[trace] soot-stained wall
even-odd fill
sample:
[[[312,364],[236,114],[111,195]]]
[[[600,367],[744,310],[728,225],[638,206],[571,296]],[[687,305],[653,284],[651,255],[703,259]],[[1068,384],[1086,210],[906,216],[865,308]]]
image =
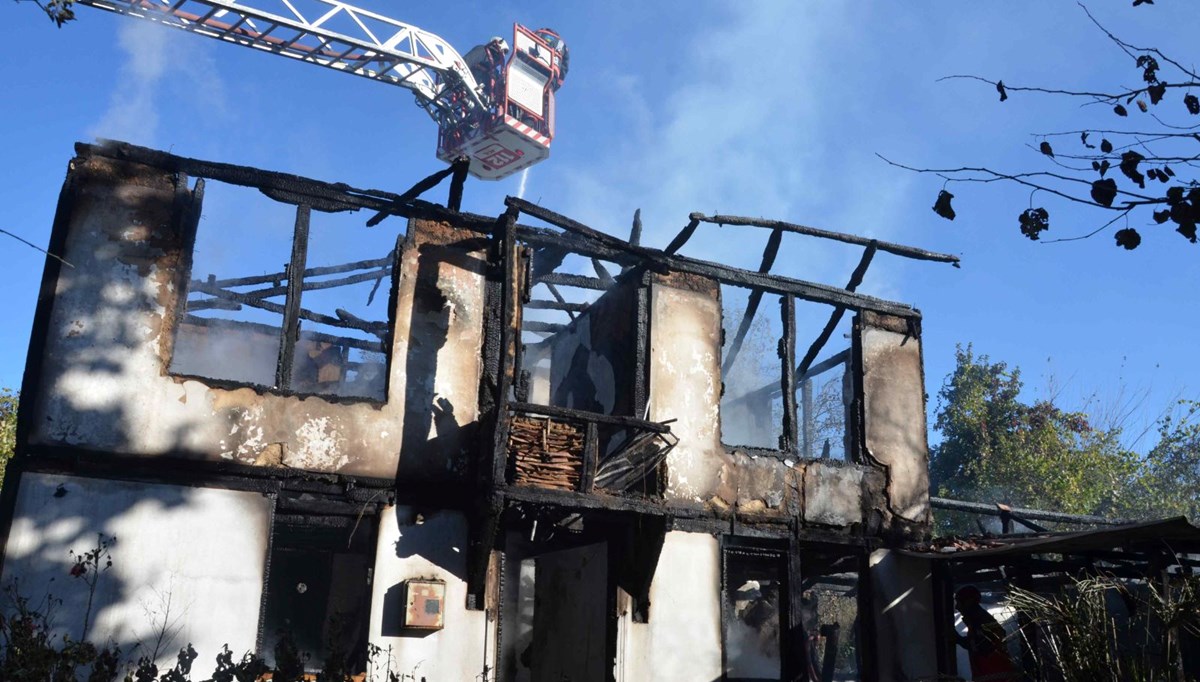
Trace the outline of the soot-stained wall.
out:
[[[863,365],[863,420],[867,461],[882,467],[886,475],[886,496],[889,512],[896,519],[892,523],[926,526],[930,523],[928,456],[922,359],[919,330],[902,319],[863,312],[857,325]]]
[[[608,414],[632,416],[635,374],[636,312],[636,282],[628,279],[607,291],[566,327],[543,342],[546,347],[539,350],[539,356],[550,358],[548,404]]]
[[[220,386],[168,374],[175,324],[186,288],[191,237],[179,213],[189,207],[191,192],[177,192],[175,175],[155,168],[96,156],[72,160],[55,228],[63,257],[75,267],[59,267],[52,298],[39,303],[50,307],[44,343],[29,362],[42,373],[33,379],[36,397],[29,402],[30,446],[68,446],[149,457],[170,456],[382,477],[454,478],[463,472],[477,416],[481,360],[485,245],[471,233],[430,221],[410,220],[398,268],[387,400],[383,403],[335,401],[279,395],[261,389]]]
[[[668,456],[668,499],[705,502],[717,508],[784,517],[797,512],[805,525],[845,529],[864,527],[868,533],[920,534],[929,524],[927,454],[924,395],[919,329],[898,318],[863,313],[855,327],[861,349],[864,448],[867,453],[859,463],[828,460],[802,460],[797,456],[769,456],[720,443],[720,387],[721,309],[718,283],[700,277],[675,274],[656,278],[651,288],[650,419],[677,419],[671,426],[680,443]]]

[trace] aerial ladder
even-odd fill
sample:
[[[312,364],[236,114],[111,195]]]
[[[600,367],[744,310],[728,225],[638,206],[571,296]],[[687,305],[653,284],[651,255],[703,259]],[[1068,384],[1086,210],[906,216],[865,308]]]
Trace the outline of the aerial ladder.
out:
[[[496,180],[527,168],[548,157],[554,134],[555,94],[565,78],[569,58],[565,42],[551,29],[532,30],[514,23],[512,45],[498,37],[470,51],[466,59],[441,37],[397,20],[335,0],[75,0],[79,4],[149,21],[412,90],[417,102],[439,126],[437,157],[449,164],[462,157],[470,158],[469,172],[478,178]]]

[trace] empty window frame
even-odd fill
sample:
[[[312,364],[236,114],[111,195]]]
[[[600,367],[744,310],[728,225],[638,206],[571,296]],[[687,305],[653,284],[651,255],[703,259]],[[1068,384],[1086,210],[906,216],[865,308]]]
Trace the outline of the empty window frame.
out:
[[[791,354],[784,345],[786,320],[783,304],[787,299],[779,295],[721,284],[722,324],[721,376],[723,385],[720,407],[721,441],[729,446],[783,452],[788,452],[792,441],[787,421],[793,418],[784,398],[784,363],[792,362]]]
[[[722,544],[721,591],[723,662],[724,679],[730,682],[752,682],[781,679],[783,672],[782,637],[786,598],[788,593],[786,581],[786,555],[784,550],[747,544],[732,538],[725,538]]]
[[[721,439],[727,446],[767,452],[786,457],[854,461],[855,451],[852,429],[856,392],[849,339],[850,325],[832,307],[722,284],[722,358]],[[791,401],[785,397],[790,383],[793,394]]]
[[[355,213],[320,213],[308,207],[273,201],[252,188],[200,180],[194,194],[205,203],[199,218],[186,299],[178,319],[170,367],[171,374],[236,385],[248,385],[290,394],[333,396],[381,401],[386,398],[390,337],[390,301],[396,252],[394,236],[362,229],[362,217]],[[290,272],[304,273],[292,279]]]

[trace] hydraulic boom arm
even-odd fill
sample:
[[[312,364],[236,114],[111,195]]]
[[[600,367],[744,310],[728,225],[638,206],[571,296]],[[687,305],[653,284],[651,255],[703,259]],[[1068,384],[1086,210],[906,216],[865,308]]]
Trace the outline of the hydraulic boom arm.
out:
[[[214,38],[278,54],[413,90],[419,103],[443,129],[466,120],[472,111],[486,108],[473,75],[458,52],[441,37],[393,19],[334,0],[253,0],[253,5],[231,0],[76,0],[80,4],[148,20]],[[313,8],[306,13],[296,7]]]

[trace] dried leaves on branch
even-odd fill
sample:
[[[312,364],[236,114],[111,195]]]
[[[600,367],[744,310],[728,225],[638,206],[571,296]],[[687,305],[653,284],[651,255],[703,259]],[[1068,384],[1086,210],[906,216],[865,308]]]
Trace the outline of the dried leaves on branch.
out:
[[[32,2],[38,6],[60,28],[66,23],[75,19],[75,13],[73,8],[74,0],[14,0],[17,2]]]
[[[1050,169],[1021,172],[1002,172],[985,167],[915,168],[884,159],[890,164],[916,172],[936,174],[946,180],[932,208],[941,217],[953,220],[956,214],[950,203],[953,196],[945,187],[951,183],[1014,183],[1031,189],[1030,207],[1016,216],[1021,234],[1034,241],[1041,240],[1051,227],[1051,210],[1033,203],[1035,196],[1080,204],[1111,213],[1112,219],[1087,234],[1046,241],[1068,241],[1096,236],[1123,219],[1124,225],[1113,234],[1117,246],[1132,250],[1142,242],[1141,229],[1151,230],[1158,225],[1168,225],[1189,242],[1196,243],[1200,209],[1200,117],[1200,77],[1189,59],[1177,59],[1154,47],[1141,47],[1122,40],[1099,23],[1084,6],[1080,5],[1088,18],[1114,46],[1124,52],[1137,76],[1137,84],[1096,91],[1013,85],[975,75],[953,75],[943,79],[969,79],[993,85],[1003,103],[1016,93],[1034,93],[1084,101],[1086,111],[1094,111],[1095,104],[1105,109],[1112,122],[1077,130],[1036,133],[1030,147],[1037,150]],[[1140,218],[1145,221],[1141,227],[1131,227],[1130,223]]]

